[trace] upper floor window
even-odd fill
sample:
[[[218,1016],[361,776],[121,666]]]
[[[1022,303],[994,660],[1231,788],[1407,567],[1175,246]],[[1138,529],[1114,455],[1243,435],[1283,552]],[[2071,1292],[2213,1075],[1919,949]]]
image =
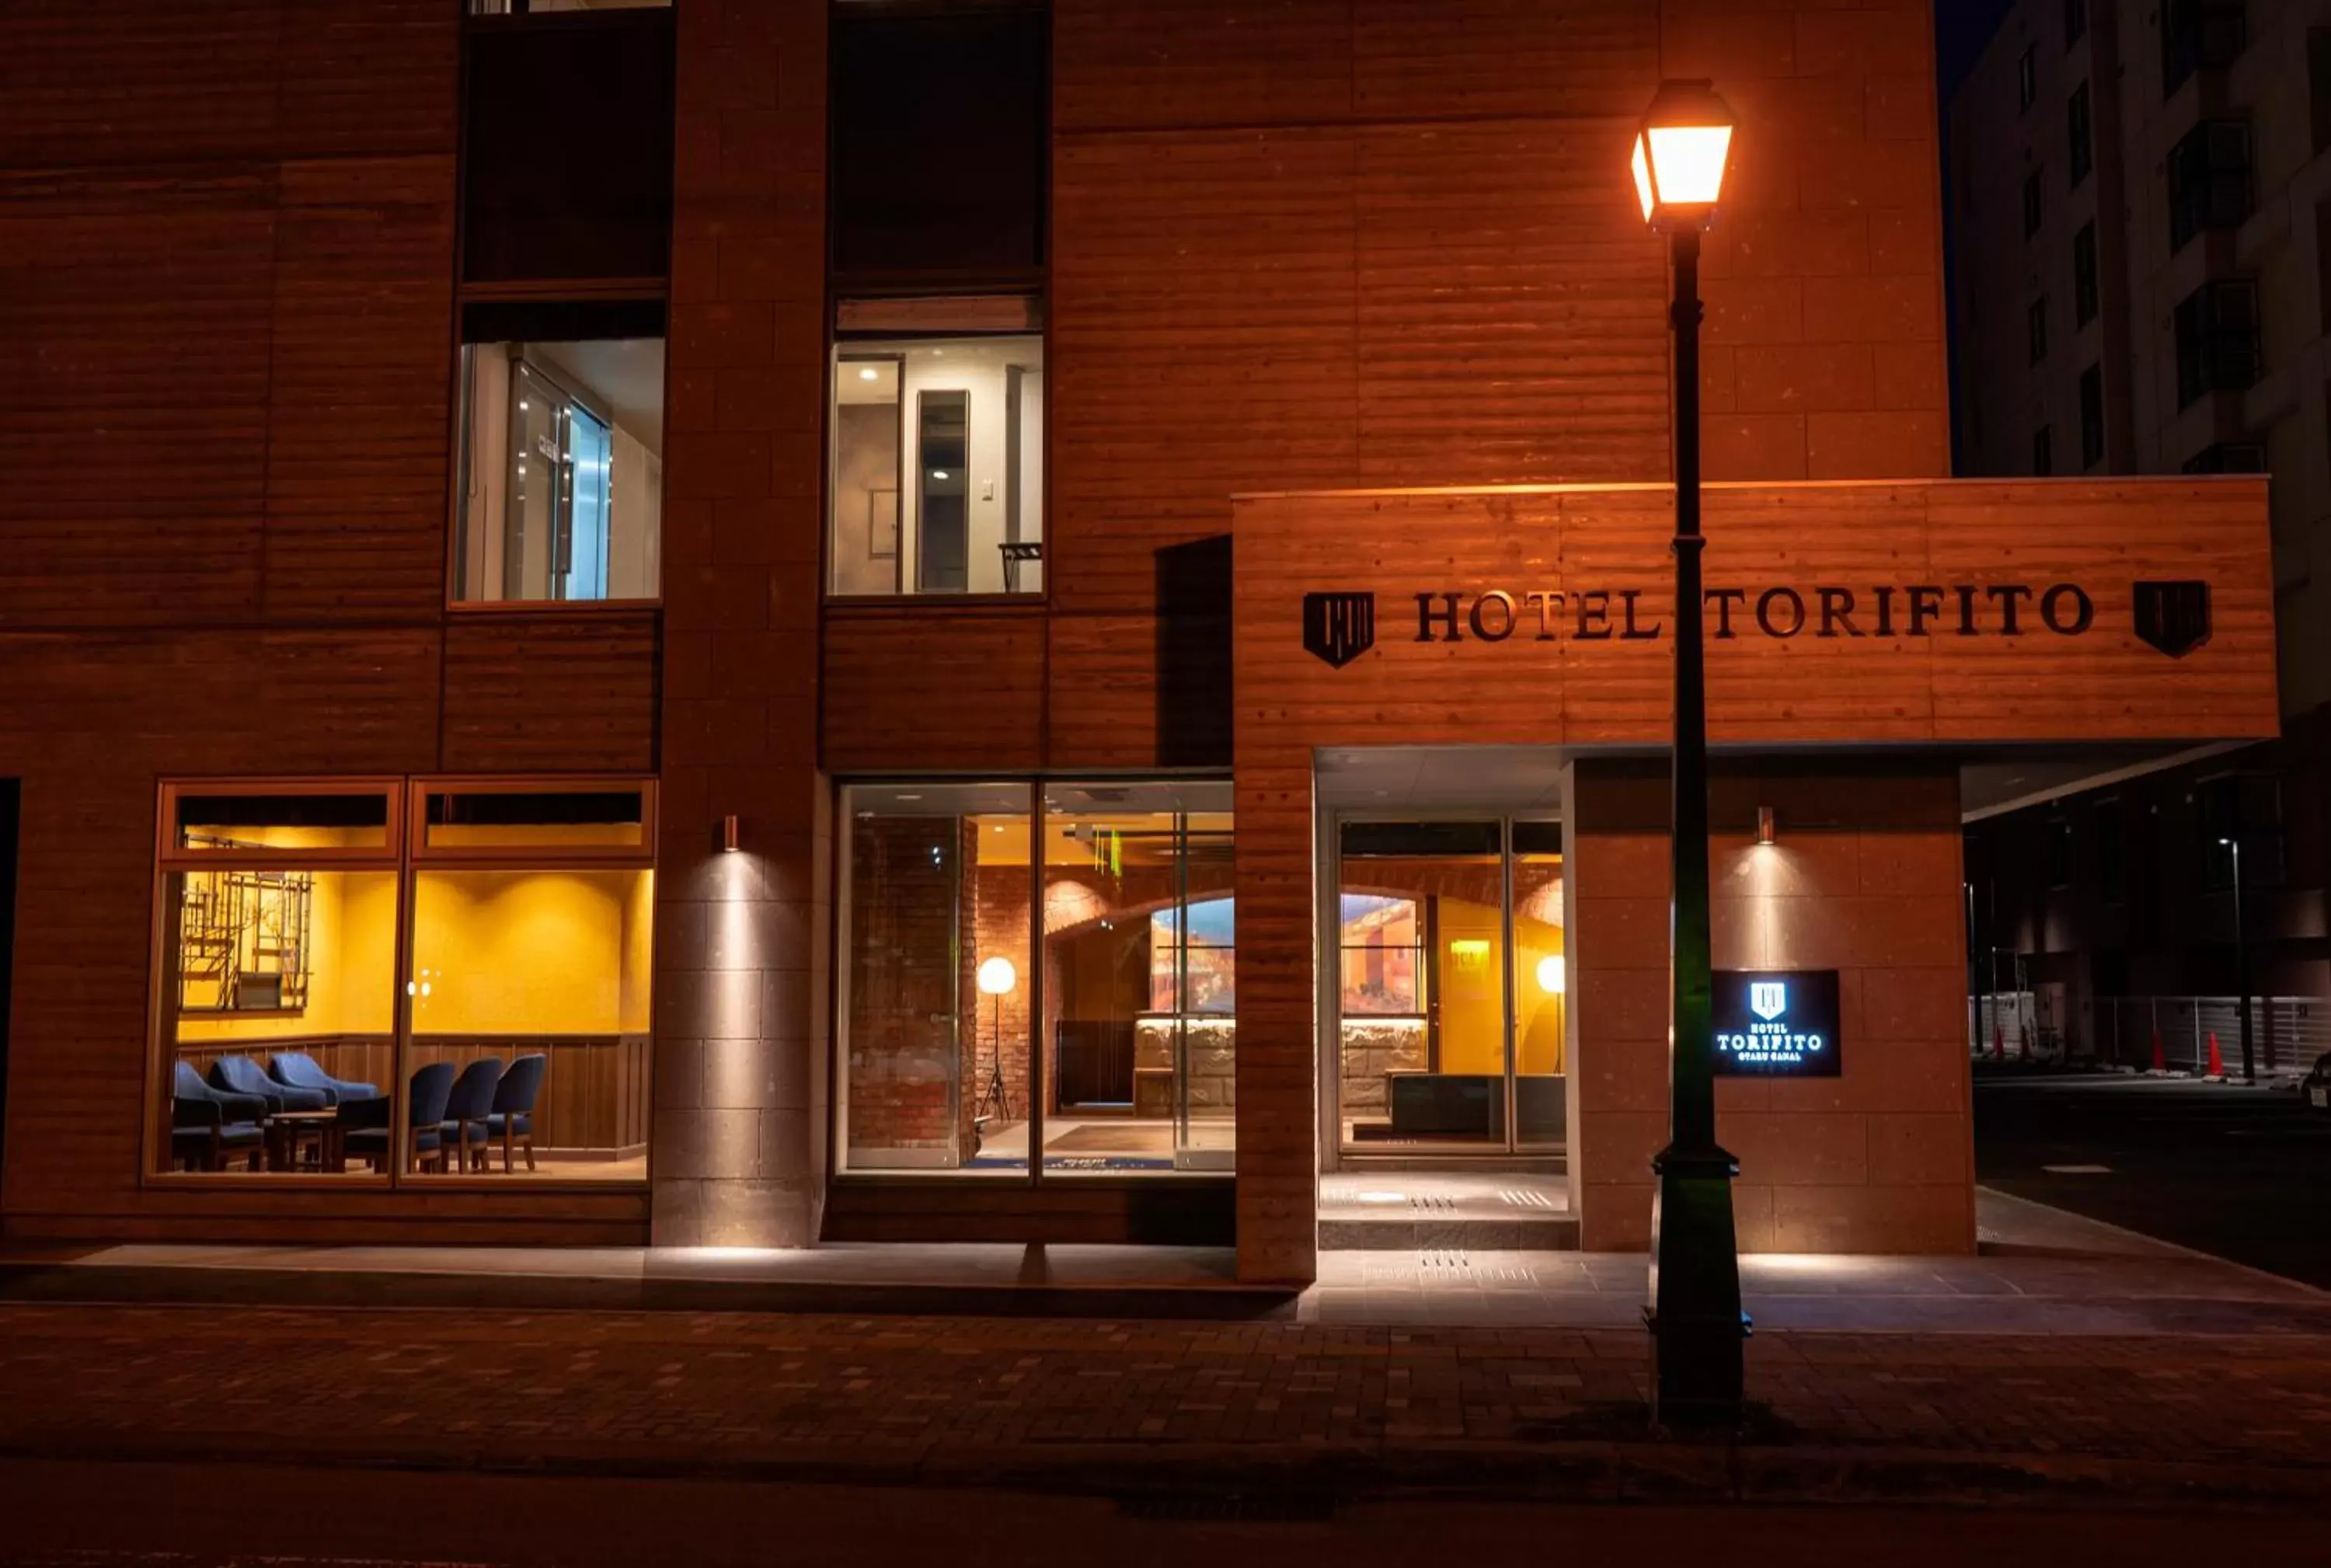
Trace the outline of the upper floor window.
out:
[[[2023,233],[2027,239],[2036,236],[2041,227],[2043,212],[2041,172],[2035,168],[2026,175],[2022,192],[2022,201]]]
[[[2247,23],[2245,0],[2162,0],[2160,10],[2164,95],[2171,94],[2198,70],[2219,70],[2230,65],[2247,44]]]
[[[2246,442],[2219,442],[2203,448],[2183,463],[2183,471],[2194,474],[2227,474],[2264,473],[2268,471],[2266,451],[2262,443]]]
[[[2031,301],[2027,313],[2028,354],[2030,362],[2036,365],[2046,356],[2048,350],[2048,318],[2046,299],[2043,296]]]
[[[2018,90],[2020,109],[2029,109],[2037,98],[2037,69],[2036,45],[2025,50],[2018,61]]]
[[[2034,433],[2032,440],[2032,471],[2035,477],[2047,477],[2052,472],[2052,435],[2050,426],[2042,425]]]
[[[469,12],[474,15],[519,15],[625,9],[670,8],[674,0],[469,0]]]
[[[2083,225],[2073,239],[2073,272],[2076,325],[2083,327],[2098,314],[2100,304],[2099,272],[2096,224],[2091,222]]]
[[[2174,312],[2179,407],[2186,407],[2209,392],[2240,392],[2257,383],[2261,370],[2256,283],[2247,280],[2222,280],[2203,284],[2180,302]]]
[[[2088,0],[2064,0],[2064,43],[2068,50],[2085,36],[2088,27]]]
[[[2093,141],[2089,85],[2084,81],[2073,92],[2068,101],[2067,115],[2069,185],[2076,189],[2091,171],[2093,165]]]
[[[831,12],[831,263],[835,275],[851,280],[944,277],[996,284],[1032,280],[1044,266],[1049,162],[1048,12],[1042,5],[1004,1],[973,6],[839,5]]]
[[[2082,373],[2078,388],[2081,431],[2081,462],[2083,470],[2092,469],[2104,460],[2106,443],[2103,390],[2100,366],[2094,364]]]
[[[828,590],[837,595],[1036,594],[1043,589],[1045,378],[1044,341],[1032,301],[1019,299],[843,302],[833,354]]]
[[[461,448],[455,527],[454,599],[459,602],[592,602],[653,599],[659,596],[664,347],[660,303],[566,306],[472,306],[464,310],[465,340],[461,351]]]
[[[577,280],[659,284],[668,275],[674,143],[674,31],[671,8],[577,4],[576,0],[508,0],[507,8],[476,16],[464,33],[461,278],[465,283],[503,285]]]
[[[2199,122],[2172,147],[2167,162],[2172,252],[2178,251],[2199,232],[2238,228],[2250,214],[2253,204],[2250,128],[2244,121],[2226,120]]]

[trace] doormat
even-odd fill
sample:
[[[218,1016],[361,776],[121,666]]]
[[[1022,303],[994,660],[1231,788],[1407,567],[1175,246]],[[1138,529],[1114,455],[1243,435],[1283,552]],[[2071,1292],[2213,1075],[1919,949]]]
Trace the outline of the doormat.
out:
[[[1136,1155],[1169,1155],[1173,1153],[1172,1128],[1166,1125],[1129,1123],[1122,1125],[1087,1124],[1046,1140],[1046,1154],[1118,1154]]]

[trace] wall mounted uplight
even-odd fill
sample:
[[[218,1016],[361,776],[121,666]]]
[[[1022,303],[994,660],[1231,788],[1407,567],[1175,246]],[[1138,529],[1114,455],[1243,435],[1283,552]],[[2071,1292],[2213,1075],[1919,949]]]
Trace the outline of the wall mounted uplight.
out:
[[[1771,846],[1776,842],[1776,824],[1774,808],[1761,804],[1757,809],[1756,842],[1762,846]]]
[[[724,853],[737,853],[740,848],[740,831],[738,815],[729,813],[722,818],[720,848]]]

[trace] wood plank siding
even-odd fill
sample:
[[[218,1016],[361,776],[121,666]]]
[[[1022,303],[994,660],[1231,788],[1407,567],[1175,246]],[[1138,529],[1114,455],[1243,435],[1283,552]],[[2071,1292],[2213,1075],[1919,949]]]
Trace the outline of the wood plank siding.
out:
[[[446,605],[461,6],[449,1],[32,3],[0,9],[0,53],[14,68],[0,109],[0,771],[23,777],[22,849],[2,1221],[10,1235],[618,1242],[645,1239],[643,1193],[195,1191],[141,1183],[140,1113],[147,1080],[157,781],[164,777],[654,769],[659,632],[655,613],[449,615]]]

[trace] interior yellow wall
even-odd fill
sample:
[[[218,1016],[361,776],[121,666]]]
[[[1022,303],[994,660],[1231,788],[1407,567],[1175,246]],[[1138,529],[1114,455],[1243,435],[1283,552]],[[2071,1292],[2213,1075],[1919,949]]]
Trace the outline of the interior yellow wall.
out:
[[[621,971],[620,1029],[626,1033],[648,1033],[651,1024],[652,944],[653,927],[653,873],[649,871],[633,872],[623,915],[623,953]]]
[[[605,871],[427,871],[416,877],[414,947],[415,975],[429,990],[413,998],[415,1035],[461,1033],[615,1033],[631,1027],[630,1017],[644,1027],[648,946],[642,890],[650,873],[628,870]]]
[[[177,1037],[181,1041],[255,1041],[319,1034],[350,1033],[386,1034],[393,1029],[395,873],[382,871],[314,871],[309,943],[310,970],[308,1005],[299,1012],[256,1015],[184,1015],[178,1020]]]
[[[1565,955],[1563,927],[1518,914],[1515,919],[1516,958],[1515,970],[1518,1050],[1516,1070],[1520,1075],[1556,1075],[1564,1070],[1563,1013],[1565,994],[1548,992],[1539,984],[1537,972],[1541,959]]]
[[[1440,1036],[1440,1070],[1445,1073],[1504,1075],[1503,937],[1501,911],[1494,907],[1446,897],[1438,900],[1438,927],[1433,975],[1438,986]],[[1481,943],[1482,952],[1460,964],[1456,943]]]

